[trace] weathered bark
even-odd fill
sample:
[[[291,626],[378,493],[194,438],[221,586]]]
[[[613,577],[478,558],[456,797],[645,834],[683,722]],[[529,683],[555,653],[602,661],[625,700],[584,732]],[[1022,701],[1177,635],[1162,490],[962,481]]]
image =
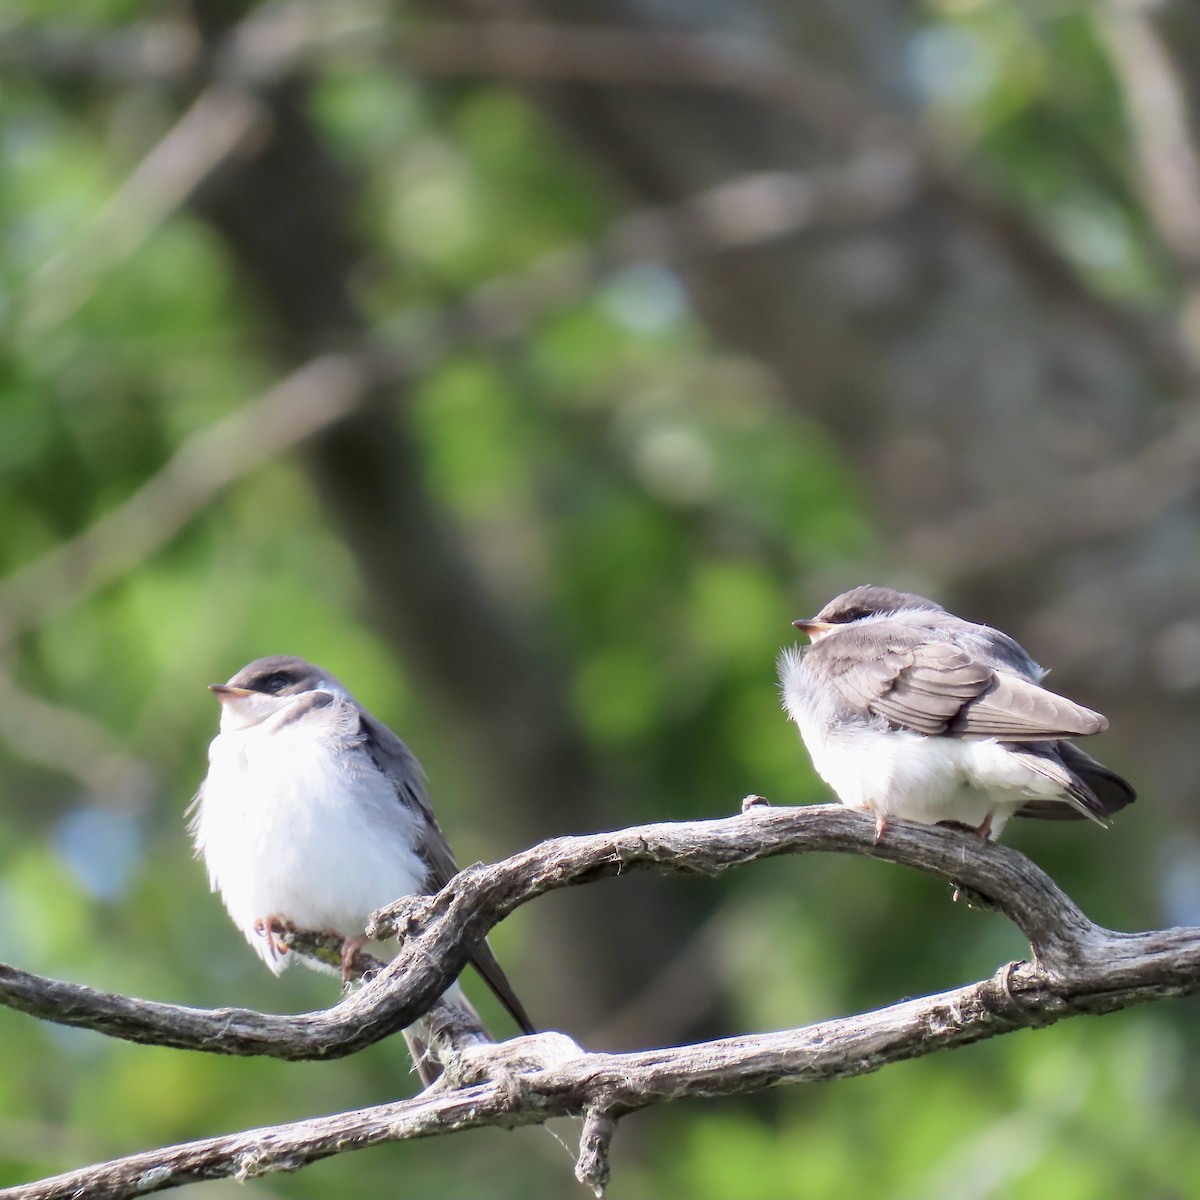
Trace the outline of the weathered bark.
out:
[[[778,810],[756,805],[738,817],[706,822],[649,825],[586,837],[556,838],[494,865],[469,868],[433,897],[409,897],[375,917],[375,933],[404,930],[401,952],[380,975],[327,1012],[284,1017],[237,1010],[201,1011],[101,993],[4,967],[0,971],[0,1003],[45,1019],[139,1042],[217,1053],[312,1059],[352,1054],[407,1024],[426,1010],[462,967],[475,940],[524,903],[551,891],[617,875],[625,887],[634,868],[661,873],[714,874],[763,857],[821,851],[861,854],[907,865],[953,882],[975,901],[1002,912],[1030,939],[1032,962],[1003,964],[991,979],[873,1011],[797,1029],[624,1054],[587,1053],[563,1035],[548,1034],[480,1047],[447,1058],[447,1077],[413,1100],[167,1147],[0,1192],[13,1200],[46,1200],[83,1194],[116,1199],[203,1180],[291,1170],[330,1155],[374,1145],[489,1125],[512,1127],[543,1122],[553,1116],[586,1114],[577,1172],[588,1185],[602,1188],[608,1174],[608,1147],[618,1118],[673,1099],[735,1095],[788,1083],[834,1081],[1015,1030],[1046,1026],[1073,1015],[1107,1013],[1142,1002],[1200,992],[1200,929],[1119,933],[1092,923],[1046,874],[1018,852],[962,833],[895,821],[877,844],[872,820],[838,806]]]

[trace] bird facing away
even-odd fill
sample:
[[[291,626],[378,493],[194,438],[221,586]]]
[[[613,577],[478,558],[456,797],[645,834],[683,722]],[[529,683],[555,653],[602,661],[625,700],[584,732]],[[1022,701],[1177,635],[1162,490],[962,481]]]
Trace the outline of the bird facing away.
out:
[[[278,975],[292,957],[278,935],[289,930],[333,933],[342,939],[342,977],[348,980],[354,954],[366,943],[365,930],[370,913],[403,896],[437,891],[458,871],[452,853],[431,809],[420,764],[403,741],[359,705],[337,679],[301,658],[282,655],[257,659],[223,684],[210,685],[221,704],[220,732],[210,745],[208,773],[197,794],[191,828],[197,853],[204,858],[212,889],[219,892],[231,918],[267,966]],[[470,960],[525,1034],[534,1028],[486,941],[479,941]],[[456,981],[444,998],[472,1011]]]
[[[798,727],[818,773],[846,806],[874,816],[878,841],[892,817],[930,824],[948,821],[974,828],[984,838],[997,838],[1009,817],[1087,818],[1101,825],[1136,798],[1129,783],[1066,739],[1100,733],[1109,726],[1105,717],[1039,686],[1045,673],[1016,641],[1000,631],[956,617],[930,599],[869,584],[838,595],[813,618],[792,623],[812,640],[807,648],[785,647],[777,661],[785,710]]]

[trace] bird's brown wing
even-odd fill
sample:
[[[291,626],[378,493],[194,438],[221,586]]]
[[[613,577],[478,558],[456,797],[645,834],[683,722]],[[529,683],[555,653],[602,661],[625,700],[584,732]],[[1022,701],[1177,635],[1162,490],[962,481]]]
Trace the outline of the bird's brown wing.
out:
[[[1108,726],[1105,717],[1007,671],[995,669],[949,642],[927,641],[920,630],[901,629],[889,634],[881,652],[878,626],[867,636],[851,628],[828,635],[806,650],[824,664],[834,684],[848,702],[885,718],[895,725],[928,735],[994,737],[1007,741],[1041,741],[1100,732]]]
[[[994,672],[993,685],[970,704],[953,726],[952,732],[978,736],[991,736],[1010,741],[1042,740],[1097,734],[1108,728],[1108,720],[1098,713],[1019,677],[1005,672]]]
[[[415,757],[403,741],[387,727],[364,711],[360,717],[365,746],[376,765],[394,781],[399,802],[421,814],[424,820],[419,842],[415,849],[418,855],[430,865],[426,885],[430,892],[440,890],[459,870],[448,842],[440,828],[426,794],[423,772]],[[472,951],[469,960],[525,1034],[533,1034],[536,1030],[524,1007],[516,996],[504,972],[486,940],[481,940]]]

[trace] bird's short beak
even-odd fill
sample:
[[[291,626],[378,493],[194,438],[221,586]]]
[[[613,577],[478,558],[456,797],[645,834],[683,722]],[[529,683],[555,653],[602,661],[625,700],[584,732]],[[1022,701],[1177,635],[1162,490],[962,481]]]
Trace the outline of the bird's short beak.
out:
[[[222,704],[229,701],[252,695],[252,690],[225,684],[214,684],[209,686],[209,690],[213,692]]]
[[[798,619],[792,622],[793,626],[814,641],[835,629],[836,624],[814,619]]]

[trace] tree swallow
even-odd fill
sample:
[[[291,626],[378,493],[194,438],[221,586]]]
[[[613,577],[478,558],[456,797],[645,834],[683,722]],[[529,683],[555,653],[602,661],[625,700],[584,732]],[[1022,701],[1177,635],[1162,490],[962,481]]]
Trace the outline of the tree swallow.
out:
[[[438,891],[459,869],[427,799],[422,768],[403,740],[363,709],[336,678],[302,659],[283,655],[257,659],[223,684],[210,685],[221,704],[220,732],[210,745],[208,773],[196,797],[191,829],[197,853],[205,860],[212,889],[219,892],[231,918],[268,967],[278,975],[291,960],[280,934],[289,930],[332,933],[342,939],[342,974],[348,981],[354,954],[366,944],[365,930],[370,913],[403,896]],[[525,1034],[535,1030],[486,941],[475,947],[470,960]],[[472,1011],[456,981],[444,998]]]
[[[1128,782],[1065,739],[1103,732],[1109,725],[1103,716],[1039,686],[1045,673],[1016,641],[1000,631],[959,618],[928,599],[869,584],[837,596],[813,618],[792,623],[812,640],[808,648],[785,647],[778,661],[784,708],[799,728],[816,770],[846,806],[874,816],[878,841],[892,817],[929,824],[951,822],[973,828],[985,839],[997,837],[1010,817],[1087,818],[1101,825],[1136,797]]]

